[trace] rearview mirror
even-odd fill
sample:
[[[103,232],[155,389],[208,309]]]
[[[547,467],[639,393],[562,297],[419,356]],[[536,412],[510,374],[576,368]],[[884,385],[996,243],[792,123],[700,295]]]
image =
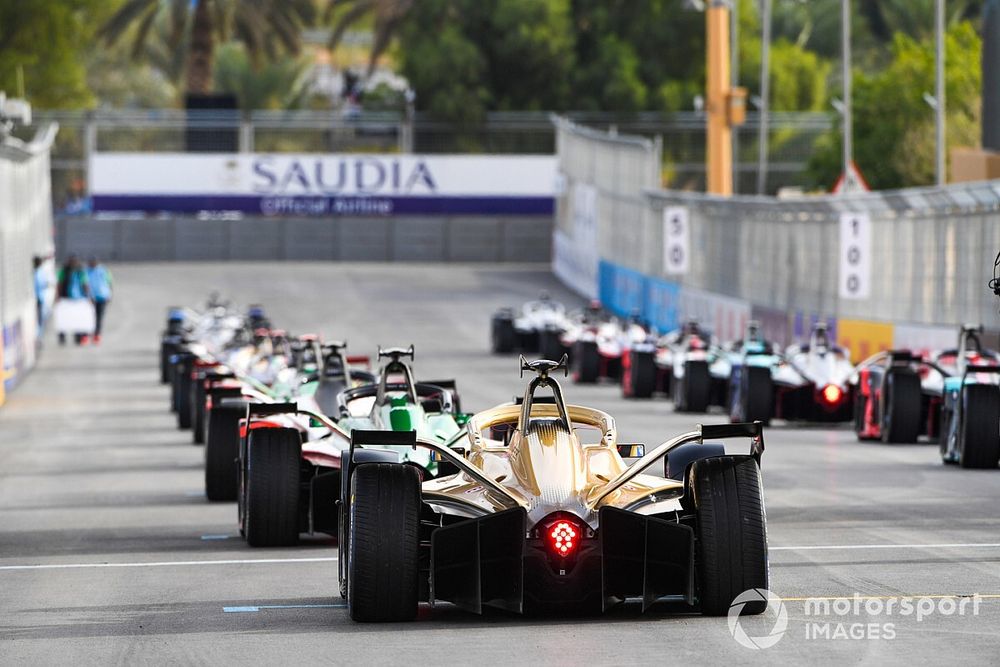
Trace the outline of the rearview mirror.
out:
[[[623,458],[642,458],[645,454],[645,444],[618,444],[617,447],[618,454]]]
[[[431,460],[438,463],[447,462],[448,460],[441,454],[437,451],[431,449]],[[458,447],[454,447],[449,449],[453,452],[459,456],[464,458],[467,453],[467,449]]]

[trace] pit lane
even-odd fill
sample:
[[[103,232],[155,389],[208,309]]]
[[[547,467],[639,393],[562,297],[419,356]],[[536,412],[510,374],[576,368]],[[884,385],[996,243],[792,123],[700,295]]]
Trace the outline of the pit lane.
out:
[[[157,383],[156,339],[168,304],[200,304],[213,288],[241,303],[262,302],[278,326],[348,340],[351,354],[375,352],[376,345],[415,344],[417,377],[457,377],[465,409],[483,409],[523,391],[514,358],[488,355],[489,316],[497,306],[519,304],[545,290],[569,303],[578,301],[539,267],[233,263],[113,265],[118,289],[100,348],[58,348],[50,338],[39,366],[0,411],[0,657],[3,664],[81,662],[279,663],[294,659],[308,663],[522,663],[655,664],[688,658],[698,664],[776,660],[850,660],[893,664],[932,661],[992,662],[1000,652],[1000,529],[1000,471],[966,471],[941,465],[935,446],[858,443],[849,428],[775,426],[767,431],[763,470],[771,550],[771,589],[787,600],[788,630],[776,646],[755,652],[735,642],[725,619],[704,618],[664,604],[644,615],[632,604],[594,618],[473,616],[446,605],[424,608],[414,624],[378,626],[351,623],[336,591],[336,547],[330,539],[308,539],[298,548],[253,550],[237,538],[234,505],[206,503],[201,495],[203,450],[177,429],[167,406],[167,389]],[[624,401],[613,386],[579,387],[565,383],[566,399],[605,410],[616,417],[623,441],[656,444],[700,421],[696,416],[674,414],[666,401]],[[856,616],[817,618],[806,614],[804,597],[883,599],[925,595],[956,599],[979,593],[978,615]],[[894,638],[806,638],[815,621],[852,624],[894,624]],[[748,634],[767,634],[775,621],[769,617],[746,622]]]

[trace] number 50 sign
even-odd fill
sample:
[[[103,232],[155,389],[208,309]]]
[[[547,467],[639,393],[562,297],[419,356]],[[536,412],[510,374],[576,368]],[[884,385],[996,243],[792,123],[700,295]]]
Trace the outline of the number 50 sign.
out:
[[[688,210],[684,207],[666,207],[663,212],[663,250],[664,270],[667,275],[682,275],[687,273],[689,268],[689,261],[690,239]]]
[[[871,221],[867,214],[851,213],[842,213],[840,217],[839,284],[839,296],[843,299],[866,299],[870,297],[872,256]]]

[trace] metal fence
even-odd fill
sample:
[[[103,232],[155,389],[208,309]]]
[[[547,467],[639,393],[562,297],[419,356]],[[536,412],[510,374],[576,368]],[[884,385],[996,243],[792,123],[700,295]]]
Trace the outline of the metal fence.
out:
[[[0,404],[4,397],[4,389],[13,385],[21,372],[33,364],[37,329],[36,303],[33,277],[33,258],[51,256],[53,252],[53,230],[50,185],[49,151],[57,132],[57,125],[42,126],[31,141],[26,142],[13,138],[0,138]]]
[[[494,112],[478,123],[464,125],[438,121],[418,112],[412,119],[395,112],[368,113],[346,116],[338,112],[302,111],[255,111],[245,114],[232,111],[191,111],[167,110],[36,111],[36,118],[59,123],[61,129],[52,154],[54,202],[60,210],[87,191],[87,158],[92,151],[242,151],[316,153],[381,152],[553,154],[557,136],[547,112]],[[663,148],[657,183],[679,188],[702,188],[704,181],[705,116],[696,112],[615,114],[580,112],[565,116],[579,125],[649,138],[661,137]],[[771,149],[768,186],[772,189],[788,185],[805,185],[804,171],[815,142],[832,128],[831,115],[820,113],[772,113],[770,137]],[[747,124],[737,133],[738,187],[746,191],[756,186],[758,115],[750,112]]]
[[[656,161],[654,149],[637,150],[637,139],[596,133],[559,121],[559,162],[569,190],[581,183],[597,183],[596,220],[599,268],[611,272],[600,276],[601,297],[649,308],[652,288],[661,283],[673,289],[672,320],[706,312],[715,322],[735,333],[748,317],[771,316],[801,329],[801,320],[822,317],[842,324],[842,335],[883,337],[870,345],[917,344],[909,341],[954,338],[954,325],[972,321],[996,329],[998,300],[986,287],[1000,243],[1000,181],[839,196],[835,195],[789,199],[749,196],[728,198],[655,188],[638,193],[640,180],[622,171],[624,178],[610,181],[586,176],[638,159],[648,167]],[[865,244],[867,294],[845,295],[840,283],[855,257],[844,255],[843,224],[859,215],[868,225],[871,240]],[[668,209],[686,214],[688,263],[680,274],[665,255]],[[571,207],[558,207],[557,229],[573,228],[575,221]],[[581,293],[595,292],[593,281],[578,284]],[[635,275],[643,277],[645,285],[634,289]]]

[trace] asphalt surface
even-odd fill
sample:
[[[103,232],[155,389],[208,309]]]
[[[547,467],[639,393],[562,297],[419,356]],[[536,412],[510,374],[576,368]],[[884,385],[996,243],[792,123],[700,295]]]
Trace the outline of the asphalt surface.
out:
[[[940,465],[935,445],[892,446],[856,442],[849,428],[770,428],[763,468],[771,550],[771,591],[785,599],[788,628],[774,646],[758,651],[737,643],[725,619],[700,617],[662,605],[643,615],[637,605],[626,605],[598,618],[472,616],[447,605],[422,608],[418,622],[398,625],[359,625],[350,621],[337,592],[336,542],[316,537],[296,548],[253,550],[237,537],[233,504],[208,504],[203,497],[202,449],[176,428],[165,387],[157,384],[157,337],[168,304],[200,304],[213,288],[241,303],[263,302],[275,322],[295,332],[315,331],[329,338],[347,338],[351,354],[374,352],[377,344],[415,344],[417,377],[458,377],[465,408],[484,409],[522,391],[515,359],[488,355],[488,321],[493,309],[536,297],[540,289],[572,301],[547,271],[536,267],[237,263],[114,265],[118,290],[102,346],[58,348],[49,338],[41,363],[0,410],[0,664],[314,664],[624,664],[755,662],[906,664],[938,663],[987,664],[1000,658],[1000,471],[965,471]],[[566,384],[567,399],[606,410],[617,417],[622,440],[657,444],[699,420],[676,413],[665,400],[625,402],[615,386],[579,387]],[[803,597],[848,597],[867,596],[858,602],[832,602],[830,614],[808,613]],[[901,615],[902,599],[885,615],[889,597],[938,596],[919,603],[928,614]],[[745,635],[766,638],[776,624],[774,614],[743,622]]]

